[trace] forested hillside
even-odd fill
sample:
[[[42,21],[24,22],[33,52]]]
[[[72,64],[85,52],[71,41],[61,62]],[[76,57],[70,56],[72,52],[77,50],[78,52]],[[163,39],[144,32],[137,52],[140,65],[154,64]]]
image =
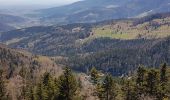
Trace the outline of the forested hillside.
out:
[[[5,14],[0,13],[0,32],[3,32],[16,29],[15,25],[13,24],[25,22],[27,20],[23,18],[18,16],[13,15]]]
[[[59,7],[54,7],[46,9],[38,10],[38,16],[40,16],[41,21],[44,22],[63,23],[67,23],[67,24],[71,23],[75,23],[79,22],[83,23],[88,22],[97,22],[105,20],[113,19],[128,18],[141,17],[146,16],[152,14],[165,12],[169,12],[170,11],[169,6],[170,1],[168,0],[124,0],[123,1],[117,0],[81,0],[77,2],[75,2],[75,3]]]
[[[170,14],[168,13],[161,14],[156,14],[137,19],[129,19],[111,20],[90,24],[72,24],[60,26],[49,26],[47,27],[43,26],[33,27],[1,33],[1,42],[2,42],[14,48],[20,48],[25,49],[33,53],[42,55],[51,56],[55,59],[57,63],[68,66],[77,71],[87,72],[91,67],[95,66],[99,70],[106,72],[110,72],[114,75],[118,75],[126,74],[135,69],[140,64],[142,64],[151,67],[158,67],[161,63],[166,62],[169,64],[169,40],[170,40],[169,36]]]
[[[15,28],[11,26],[7,25],[3,23],[0,23],[0,32],[9,31],[10,30],[14,30]]]
[[[29,85],[37,83],[37,82],[44,73],[45,72],[49,72],[57,77],[58,76],[62,73],[62,68],[57,65],[56,65],[54,61],[47,57],[40,56],[34,55],[25,51],[21,50],[10,49],[8,48],[4,45],[0,44],[0,76],[1,80],[0,85],[2,85],[2,78],[3,78],[5,83],[5,87],[0,86],[1,89],[5,88],[7,90],[5,90],[7,94],[3,94],[8,96],[10,99],[8,100],[21,100],[23,94],[21,93],[24,91],[26,91],[26,83],[28,82]],[[0,92],[0,99],[3,100],[7,100],[5,99],[1,99],[2,95]],[[22,89],[25,88],[25,90]],[[2,73],[3,71],[3,75]]]
[[[0,100],[170,100],[170,0],[35,0],[0,0]]]
[[[170,70],[165,62],[158,68],[148,68],[142,65],[136,66],[136,69],[132,72],[126,75],[123,75],[119,77],[113,77],[109,72],[103,73],[99,71],[93,66],[87,74],[74,72],[68,67],[64,67],[62,72],[61,66],[57,66],[48,58],[40,56],[30,56],[33,54],[20,50],[10,49],[3,45],[1,45],[0,48],[0,81],[0,100],[170,100],[170,80],[169,75]]]

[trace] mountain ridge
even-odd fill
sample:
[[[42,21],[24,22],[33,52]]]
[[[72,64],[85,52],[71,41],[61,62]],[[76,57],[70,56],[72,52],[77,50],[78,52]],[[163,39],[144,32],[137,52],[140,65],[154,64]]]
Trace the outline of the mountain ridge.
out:
[[[83,1],[79,1],[69,5],[41,10],[40,11],[42,17],[42,21],[44,20],[48,20],[55,21],[59,23],[70,23],[83,22],[81,23],[90,22],[96,22],[104,20],[112,19],[127,18],[131,17],[135,17],[141,14],[144,14],[145,12],[145,16],[148,15],[156,13],[166,12],[170,11],[169,6],[170,0],[148,0],[127,0],[123,1],[117,0],[85,0]]]
[[[169,35],[170,37],[169,30],[170,23],[169,21],[170,17],[170,13],[164,13],[162,14],[156,14],[140,18],[129,19],[111,20],[90,24],[92,23],[85,24],[81,23],[77,24],[72,24],[57,26],[42,26],[26,28],[13,31],[5,32],[1,34],[1,42],[5,43],[9,46],[13,48],[20,48],[25,49],[35,54],[39,54],[48,56],[57,57],[56,62],[60,64],[65,66],[69,66],[76,71],[80,71],[84,72],[94,66],[101,70],[110,72],[114,75],[120,75],[126,73],[128,73],[131,69],[135,69],[138,64],[143,64],[147,66],[158,66],[166,60],[168,64],[170,63],[168,59],[167,55],[169,55],[168,48],[163,48],[163,43],[168,47],[169,43],[163,41],[169,41]]]

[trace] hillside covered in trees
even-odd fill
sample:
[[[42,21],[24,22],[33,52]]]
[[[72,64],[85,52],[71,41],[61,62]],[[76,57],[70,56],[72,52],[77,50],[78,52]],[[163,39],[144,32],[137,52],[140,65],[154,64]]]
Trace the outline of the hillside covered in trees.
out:
[[[34,55],[25,51],[17,49],[11,49],[4,45],[0,44],[0,69],[1,79],[0,79],[2,82],[2,78],[4,80],[5,84],[5,86],[3,87],[0,87],[1,91],[2,92],[4,87],[7,90],[5,95],[6,95],[10,97],[10,100],[21,100],[22,93],[25,83],[29,80],[31,83],[28,84],[33,84],[37,82],[41,76],[42,74],[43,76],[44,72],[49,72],[55,75],[56,76],[60,75],[62,73],[62,69],[50,58],[43,56]],[[0,100],[5,100],[7,99],[2,99],[2,94],[0,94]],[[2,83],[0,81],[0,83],[1,85]],[[25,89],[24,90],[25,92]]]
[[[21,29],[7,32],[1,33],[1,42],[13,48],[25,49],[33,53],[47,56],[51,56],[57,63],[65,66],[69,66],[76,71],[87,72],[94,66],[99,70],[101,70],[104,72],[110,72],[112,75],[119,76],[123,74],[127,74],[131,71],[136,69],[136,67],[140,64],[150,67],[156,67],[158,68],[160,64],[165,62],[168,64],[170,64],[169,56],[170,52],[169,48],[170,44],[169,40],[170,40],[169,36],[170,14],[168,13],[163,13],[161,14],[157,14],[151,15],[141,18],[132,19],[128,19],[110,20],[96,23],[80,24],[73,24],[57,26],[40,26]]]
[[[38,0],[35,1],[31,0],[8,0],[2,1],[0,0],[0,100],[170,100],[170,11],[170,0]],[[54,7],[57,3],[58,7]]]
[[[109,72],[103,73],[94,67],[93,66],[90,70],[88,74],[74,72],[68,67],[63,67],[63,71],[60,67],[56,67],[54,62],[44,66],[44,64],[47,64],[48,58],[47,58],[41,62],[38,59],[39,56],[30,56],[33,55],[27,52],[18,50],[10,49],[3,45],[1,45],[0,52],[1,55],[0,60],[1,69],[0,70],[0,100],[170,100],[170,70],[166,63],[162,64],[159,68],[148,68],[142,65],[138,66],[136,70],[126,75],[123,75],[119,77],[113,77]]]

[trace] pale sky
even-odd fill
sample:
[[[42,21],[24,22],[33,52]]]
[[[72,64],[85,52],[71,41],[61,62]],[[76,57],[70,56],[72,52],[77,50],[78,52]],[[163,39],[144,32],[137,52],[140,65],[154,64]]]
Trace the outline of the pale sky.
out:
[[[9,6],[24,5],[60,5],[69,4],[77,1],[81,1],[79,0],[0,0],[0,6]]]

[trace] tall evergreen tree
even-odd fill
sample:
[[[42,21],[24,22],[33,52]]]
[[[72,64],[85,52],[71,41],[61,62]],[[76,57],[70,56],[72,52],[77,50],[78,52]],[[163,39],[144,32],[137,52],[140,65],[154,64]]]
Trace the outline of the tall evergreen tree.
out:
[[[103,92],[104,96],[104,100],[115,100],[116,94],[115,84],[111,75],[106,75],[106,76],[102,84]]]
[[[57,89],[55,85],[55,81],[54,80],[50,74],[50,73],[47,72],[45,73],[44,74],[42,78],[42,79],[38,85],[36,89],[36,99],[40,100],[38,99],[45,100],[54,100],[55,97],[57,93],[55,92],[57,92],[56,89]]]
[[[166,73],[167,71],[167,67],[165,62],[161,67],[160,72],[160,83],[161,81],[162,85],[166,85],[165,84],[168,80]]]
[[[36,91],[35,100],[43,100],[43,94],[42,96],[43,88],[42,83],[38,83],[37,88],[36,86]]]
[[[151,69],[148,73],[146,81],[147,81],[147,86],[146,84],[148,91],[148,93],[153,96],[155,96],[157,93],[159,80],[158,79],[158,73],[155,69]]]
[[[34,88],[31,84],[30,82],[27,86],[26,95],[26,100],[35,100]]]
[[[140,86],[143,86],[144,82],[145,74],[146,71],[144,67],[143,66],[139,66],[138,70],[137,71],[137,75],[136,84]]]
[[[3,72],[3,70],[0,70],[0,100],[6,100],[7,99],[6,96],[6,91],[4,83]]]
[[[93,67],[90,72],[91,77],[91,81],[92,80],[94,84],[97,84],[98,80],[99,77],[98,72],[95,67]]]
[[[125,97],[125,100],[138,100],[138,98],[135,88],[135,84],[132,80],[130,76],[125,82],[123,88],[123,90],[125,94],[124,93]]]
[[[21,96],[24,100],[26,99],[26,90],[28,89],[26,87],[27,83],[26,85],[27,77],[27,69],[26,68],[22,66],[20,71],[19,74],[22,78],[22,83]]]
[[[59,84],[58,82],[59,93],[58,100],[74,100],[75,94],[76,94],[77,86],[77,82],[71,70],[67,67],[64,69],[64,74],[59,77]]]
[[[146,70],[143,66],[139,66],[138,70],[137,71],[136,85],[136,90],[138,91],[136,91],[138,95],[139,98],[141,98],[141,95],[144,94],[145,88],[145,76]]]
[[[167,73],[167,67],[165,62],[161,67],[160,72],[160,88],[159,93],[160,91],[159,95],[159,99],[162,100],[164,99],[162,98],[166,95],[167,91],[167,88],[166,90],[167,86],[167,85],[168,80],[167,75],[166,71]]]

